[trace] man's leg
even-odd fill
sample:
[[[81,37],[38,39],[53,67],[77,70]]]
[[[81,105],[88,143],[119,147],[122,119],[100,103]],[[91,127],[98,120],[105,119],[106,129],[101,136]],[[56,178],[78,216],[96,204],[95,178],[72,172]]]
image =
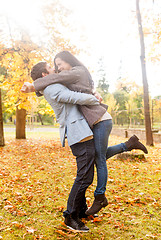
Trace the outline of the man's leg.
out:
[[[77,219],[81,210],[87,207],[86,204],[85,198],[85,194],[86,190],[91,183],[93,182],[94,170],[95,151],[94,144],[93,140],[91,140],[84,142],[75,144],[71,146],[71,149],[74,156],[76,156],[77,166],[77,175],[68,198],[67,209],[63,214],[65,218],[70,215],[73,218]],[[82,206],[82,202],[83,204],[85,206]]]

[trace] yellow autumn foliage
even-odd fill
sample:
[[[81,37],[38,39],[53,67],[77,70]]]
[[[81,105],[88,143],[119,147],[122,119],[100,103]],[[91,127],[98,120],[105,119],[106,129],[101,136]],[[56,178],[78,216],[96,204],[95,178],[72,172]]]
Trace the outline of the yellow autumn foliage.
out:
[[[67,37],[63,35],[62,27],[66,29],[68,25],[65,18],[68,14],[68,11],[63,7],[59,1],[46,4],[43,9],[42,16],[43,25],[48,35],[45,44],[43,48],[32,42],[30,37],[27,32],[23,29],[19,29],[19,35],[21,36],[21,40],[13,39],[8,39],[12,36],[10,36],[6,39],[6,43],[2,44],[0,42],[0,66],[5,68],[7,71],[7,76],[0,76],[0,85],[4,89],[6,93],[4,101],[5,107],[7,107],[7,111],[13,111],[16,107],[26,109],[29,113],[38,112],[42,114],[52,114],[53,116],[53,111],[48,103],[42,98],[37,98],[35,93],[25,94],[20,91],[25,81],[32,82],[30,75],[31,68],[40,61],[46,61],[53,66],[54,55],[58,52],[64,50],[69,50],[74,53],[78,53],[79,51],[71,42]],[[64,14],[61,13],[64,11]]]
[[[32,82],[32,80],[30,76],[30,71],[32,66],[37,62],[42,60],[41,53],[38,48],[30,41],[15,41],[14,46],[11,48],[4,48],[3,51],[3,56],[1,59],[1,66],[6,68],[7,70],[7,77],[1,76],[1,82],[3,82],[2,87],[6,90],[5,101],[5,107],[7,107],[7,111],[14,111],[17,105],[20,110],[22,108],[27,110],[28,112],[34,105],[35,107],[36,99],[35,93],[29,94],[25,94],[20,91],[22,87],[24,82],[27,81]],[[36,58],[35,57],[35,52],[38,51]],[[30,101],[31,97],[32,95],[32,101]],[[1,51],[2,53],[2,48]]]

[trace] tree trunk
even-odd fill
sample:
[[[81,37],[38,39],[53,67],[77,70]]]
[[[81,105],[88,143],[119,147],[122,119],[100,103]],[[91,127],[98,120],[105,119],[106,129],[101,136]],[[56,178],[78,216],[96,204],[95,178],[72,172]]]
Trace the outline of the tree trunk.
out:
[[[144,99],[144,111],[145,121],[146,139],[146,144],[150,146],[153,146],[153,138],[151,126],[150,112],[149,103],[149,94],[147,78],[146,71],[145,53],[144,36],[142,27],[142,23],[140,11],[139,4],[139,0],[136,0],[136,11],[138,24],[140,40],[141,49],[141,53],[140,60],[141,58],[142,76],[143,81]]]
[[[42,118],[40,113],[37,113],[41,123],[41,125],[44,125]]]
[[[26,134],[25,130],[26,124],[26,110],[24,109],[18,109],[18,106],[16,109],[16,139],[26,139]]]
[[[2,107],[1,92],[1,88],[0,90],[0,146],[4,146],[5,145],[4,138],[3,126],[3,122]]]

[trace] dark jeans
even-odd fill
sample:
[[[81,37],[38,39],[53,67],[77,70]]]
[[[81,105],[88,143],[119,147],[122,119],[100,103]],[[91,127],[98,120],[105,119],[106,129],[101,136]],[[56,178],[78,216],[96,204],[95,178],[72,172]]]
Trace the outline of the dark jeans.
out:
[[[74,214],[79,215],[79,213],[86,210],[87,208],[85,194],[86,190],[91,183],[93,182],[94,172],[95,151],[93,139],[88,141],[80,143],[75,144],[71,146],[70,145],[73,154],[76,158],[77,166],[77,175],[68,198],[67,206],[67,210],[63,212],[63,216],[65,217],[70,214]]]

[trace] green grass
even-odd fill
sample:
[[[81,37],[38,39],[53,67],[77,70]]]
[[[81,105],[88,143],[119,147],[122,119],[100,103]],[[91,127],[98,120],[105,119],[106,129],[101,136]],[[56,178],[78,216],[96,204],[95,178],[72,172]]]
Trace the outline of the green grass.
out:
[[[115,239],[120,240],[128,240],[135,239],[142,240],[161,239],[161,158],[161,144],[158,144],[154,147],[149,147],[149,154],[144,158],[130,158],[123,159],[114,157],[107,161],[109,176],[106,193],[109,202],[108,206],[100,211],[99,217],[95,222],[92,218],[84,223],[91,229],[88,233],[74,233],[66,228],[63,223],[62,213],[66,206],[67,199],[76,174],[76,164],[69,147],[62,148],[59,141],[58,133],[44,132],[39,132],[39,135],[35,133],[29,133],[27,140],[15,140],[15,136],[5,136],[6,147],[0,148],[0,239],[7,240],[34,239],[43,239],[47,240],[62,239],[75,239],[79,240],[90,239],[111,240]],[[87,191],[87,198],[88,206],[92,204],[94,191],[96,186],[96,173],[94,181]],[[110,146],[125,140],[125,139],[118,137],[110,136]]]

